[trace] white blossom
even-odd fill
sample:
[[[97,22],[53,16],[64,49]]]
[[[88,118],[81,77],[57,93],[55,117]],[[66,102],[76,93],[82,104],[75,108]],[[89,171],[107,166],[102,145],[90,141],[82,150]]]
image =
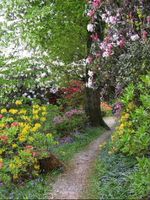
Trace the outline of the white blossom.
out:
[[[140,38],[138,34],[133,35],[131,36],[131,40],[134,41],[138,40]]]
[[[94,25],[93,24],[89,24],[87,25],[87,29],[89,32],[93,32],[94,30]]]

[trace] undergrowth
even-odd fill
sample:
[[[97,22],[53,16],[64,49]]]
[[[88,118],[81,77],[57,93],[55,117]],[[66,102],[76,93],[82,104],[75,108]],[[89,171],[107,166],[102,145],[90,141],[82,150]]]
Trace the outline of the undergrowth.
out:
[[[27,181],[21,185],[14,185],[12,184],[6,187],[0,186],[0,199],[46,199],[48,195],[52,188],[52,185],[60,173],[59,171],[55,171],[45,175],[41,175],[36,179]],[[74,154],[82,150],[87,147],[87,145],[102,134],[104,130],[103,128],[90,128],[86,130],[86,132],[81,134],[77,136],[76,137],[73,143],[70,143],[62,145],[56,148],[54,151],[62,161],[66,162],[73,157]]]

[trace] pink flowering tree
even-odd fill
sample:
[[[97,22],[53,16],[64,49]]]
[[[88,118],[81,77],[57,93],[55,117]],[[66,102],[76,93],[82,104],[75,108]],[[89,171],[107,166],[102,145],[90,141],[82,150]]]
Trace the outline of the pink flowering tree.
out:
[[[139,41],[142,43],[146,43],[149,36],[150,25],[149,6],[149,0],[142,0],[132,1],[126,0],[122,1],[110,0],[105,1],[103,0],[89,0],[87,2],[88,6],[87,11],[87,15],[89,18],[89,22],[87,28],[89,34],[88,47],[88,55],[86,61],[87,65],[86,76],[87,87],[86,89],[88,100],[87,111],[93,120],[94,124],[103,124],[102,120],[99,116],[101,115],[100,111],[98,107],[100,103],[97,99],[99,99],[99,91],[104,75],[104,71],[109,69],[105,69],[104,63],[112,57],[118,56],[124,52],[128,43]],[[90,111],[93,104],[93,112]],[[97,115],[94,114],[97,113]]]

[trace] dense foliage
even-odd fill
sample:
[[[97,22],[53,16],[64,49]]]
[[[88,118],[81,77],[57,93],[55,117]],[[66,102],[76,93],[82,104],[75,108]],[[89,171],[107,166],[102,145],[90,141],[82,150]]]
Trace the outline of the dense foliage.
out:
[[[23,106],[21,101],[17,100],[14,107],[9,109],[5,108],[1,108],[0,121],[0,153],[1,157],[0,159],[1,179],[0,181],[8,185],[8,182],[18,180],[24,177],[28,176],[32,177],[32,175],[38,175],[40,169],[39,166],[38,159],[48,157],[49,152],[54,144],[55,144],[54,139],[51,133],[47,133],[43,132],[42,127],[45,123],[47,114],[47,107],[45,106],[33,105],[32,108]]]
[[[25,183],[24,179],[31,179],[39,176],[40,170],[39,159],[48,158],[51,152],[56,153],[60,159],[70,159],[74,152],[78,151],[94,137],[92,133],[96,129],[92,129],[90,134],[84,132],[89,124],[96,126],[102,125],[106,127],[102,117],[116,112],[119,123],[108,144],[101,154],[101,163],[98,162],[98,181],[97,193],[101,199],[141,199],[149,196],[150,146],[150,90],[150,42],[149,38],[150,30],[150,5],[149,0],[130,1],[126,0],[109,0],[105,1],[99,0],[41,0],[9,0],[0,0],[0,7],[0,45],[1,49],[0,54],[0,187],[3,186],[2,196],[6,196],[6,188],[13,183]],[[112,107],[113,98],[118,98],[116,104]],[[19,194],[22,198],[34,197],[29,194],[28,196]],[[16,197],[14,192],[11,198]],[[105,146],[105,142],[101,147]]]

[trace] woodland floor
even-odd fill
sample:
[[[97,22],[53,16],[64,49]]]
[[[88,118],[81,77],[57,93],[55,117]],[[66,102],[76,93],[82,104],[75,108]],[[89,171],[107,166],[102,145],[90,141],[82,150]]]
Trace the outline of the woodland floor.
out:
[[[109,138],[111,134],[116,123],[114,118],[112,117],[108,117],[104,119],[106,120],[105,121],[111,129],[110,131],[106,131],[97,139],[92,142],[85,150],[81,152],[76,154],[70,161],[64,173],[60,175],[56,181],[53,186],[52,192],[49,195],[49,199],[82,199],[84,193],[88,185],[88,178],[92,170],[92,168],[99,153],[99,145],[101,144]]]

